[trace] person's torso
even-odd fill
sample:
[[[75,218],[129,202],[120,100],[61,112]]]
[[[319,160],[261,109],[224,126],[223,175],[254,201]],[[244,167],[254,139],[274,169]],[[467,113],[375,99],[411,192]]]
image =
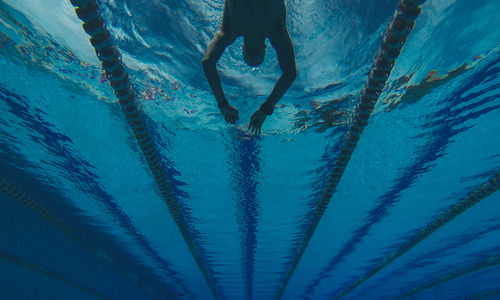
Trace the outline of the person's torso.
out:
[[[226,9],[228,9],[231,30],[238,35],[257,34],[268,36],[274,31],[276,26],[278,26],[280,17],[284,16],[283,10],[285,9],[284,0],[226,0]]]

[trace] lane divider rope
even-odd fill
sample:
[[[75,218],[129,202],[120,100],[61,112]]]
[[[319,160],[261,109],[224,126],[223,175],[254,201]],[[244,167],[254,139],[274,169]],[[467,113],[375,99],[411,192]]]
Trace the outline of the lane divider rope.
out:
[[[474,190],[468,195],[449,208],[422,229],[413,237],[407,242],[403,244],[396,250],[391,253],[380,261],[379,264],[370,270],[346,289],[338,294],[334,299],[340,299],[352,291],[370,278],[393,262],[439,229],[447,224],[461,214],[484,199],[496,192],[500,187],[500,172],[499,172],[486,182]]]
[[[30,210],[47,221],[47,222],[55,227],[63,233],[75,240],[85,249],[104,263],[123,276],[129,281],[141,288],[148,293],[156,293],[145,284],[138,280],[131,280],[130,273],[128,273],[117,264],[109,261],[108,259],[104,259],[97,254],[103,251],[99,248],[92,245],[81,238],[72,227],[53,214],[37,201],[27,194],[21,189],[1,175],[0,176],[0,191],[23,207]],[[169,287],[171,291],[173,289]]]
[[[467,300],[486,299],[497,299],[500,297],[492,298],[495,296],[500,296],[500,289],[492,289],[474,294],[457,299],[458,300]]]
[[[362,133],[367,124],[373,110],[389,77],[395,62],[399,56],[404,45],[408,37],[414,26],[415,22],[421,11],[420,4],[426,1],[410,0],[401,0],[387,29],[383,39],[382,45],[375,59],[372,67],[369,73],[368,80],[361,93],[361,98],[356,107],[354,116],[349,129],[346,135],[339,155],[336,160],[325,187],[315,208],[312,218],[299,243],[296,249],[295,255],[288,268],[277,296],[277,300],[281,297],[287,285],[306,249],[330,201],[356,147]]]
[[[16,255],[12,254],[0,249],[0,259],[7,261],[30,270],[41,274],[54,279],[62,283],[94,296],[100,299],[112,299],[105,295],[89,287],[77,282],[74,280],[69,278],[62,274],[56,272],[45,267],[29,261]]]
[[[36,201],[26,194],[20,189],[13,184],[7,181],[7,179],[0,175],[0,193],[1,191],[24,207],[31,210],[54,226],[67,235],[73,238],[76,238],[75,231],[73,228],[66,224],[60,219],[53,215],[45,208]]]
[[[219,299],[214,279],[210,274],[203,260],[199,249],[191,235],[185,219],[182,214],[179,204],[174,195],[166,174],[162,165],[160,157],[136,102],[135,93],[127,71],[123,62],[119,51],[113,44],[109,32],[106,28],[105,22],[99,12],[99,8],[96,0],[70,0],[74,7],[77,15],[83,23],[83,27],[85,31],[90,37],[90,41],[95,50],[97,56],[101,62],[129,125],[144,155],[150,170],[159,189],[162,197],[166,203],[174,220],[203,276],[215,298]]]
[[[433,287],[441,285],[477,271],[496,266],[500,265],[500,255],[496,255],[487,258],[480,261],[459,269],[452,271],[437,278],[431,281],[425,283],[417,287],[415,287],[400,295],[396,297],[391,298],[391,300],[397,300],[407,298],[407,297],[421,293],[423,291]]]

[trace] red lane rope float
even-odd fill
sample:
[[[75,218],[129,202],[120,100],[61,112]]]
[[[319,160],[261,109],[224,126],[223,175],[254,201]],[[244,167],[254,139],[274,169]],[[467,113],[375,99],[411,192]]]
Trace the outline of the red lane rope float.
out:
[[[422,229],[412,238],[407,242],[402,245],[396,250],[381,260],[378,265],[369,270],[368,272],[356,281],[348,288],[337,295],[334,299],[340,299],[352,291],[401,256],[442,227],[470,208],[497,191],[500,187],[500,173],[496,173],[492,178],[471,192],[432,221]],[[497,261],[493,261],[495,264]],[[491,263],[491,261],[486,263]]]
[[[306,249],[313,235],[315,230],[327,207],[343,174],[364,129],[367,125],[368,121],[378,99],[390,75],[396,59],[400,56],[401,50],[414,26],[415,22],[421,11],[419,5],[425,1],[411,0],[401,0],[398,6],[386,32],[380,49],[375,59],[364,88],[361,93],[361,98],[356,108],[353,120],[344,140],[340,153],[337,158],[328,180],[316,207],[310,222],[302,237],[297,247],[295,257],[291,262],[286,272],[278,294],[277,299],[281,297],[287,285]]]
[[[47,222],[55,227],[63,233],[77,241],[80,245],[118,273],[122,275],[129,281],[141,288],[146,292],[155,294],[157,292],[154,291],[141,281],[137,280],[131,280],[130,273],[123,269],[117,264],[109,261],[109,259],[103,259],[99,253],[102,253],[102,249],[91,244],[81,238],[72,227],[53,214],[21,189],[14,184],[10,182],[0,174],[0,192],[4,194],[25,208],[30,210],[47,221]]]
[[[90,41],[109,79],[113,89],[130,127],[145,157],[162,197],[166,203],[174,220],[203,276],[215,298],[219,298],[214,280],[208,271],[208,266],[203,262],[200,250],[192,237],[181,211],[180,206],[174,195],[161,162],[158,152],[154,145],[150,134],[135,101],[135,94],[128,73],[127,73],[119,51],[113,44],[104,20],[100,15],[98,6],[96,0],[70,0],[75,7],[75,11],[78,17],[82,20],[84,30],[90,37]]]

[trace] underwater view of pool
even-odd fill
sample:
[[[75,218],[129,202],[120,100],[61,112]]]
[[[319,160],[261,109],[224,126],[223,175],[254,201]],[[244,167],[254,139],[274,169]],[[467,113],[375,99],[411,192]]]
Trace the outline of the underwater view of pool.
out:
[[[226,97],[240,112],[236,125],[225,123],[201,66],[206,48],[221,23],[225,0],[98,0],[97,16],[103,18],[111,37],[110,43],[119,50],[135,96],[130,107],[116,94],[90,40],[70,0],[0,0],[0,299],[464,299],[500,299],[500,192],[500,46],[500,0],[422,0],[421,12],[357,141],[346,157],[346,141],[352,137],[370,72],[400,0],[286,0],[287,24],[295,52],[298,77],[264,122],[260,136],[247,129],[252,114],[266,100],[281,74],[275,51],[268,40],[264,63],[256,68],[244,63],[241,37],[226,49],[217,66]]]

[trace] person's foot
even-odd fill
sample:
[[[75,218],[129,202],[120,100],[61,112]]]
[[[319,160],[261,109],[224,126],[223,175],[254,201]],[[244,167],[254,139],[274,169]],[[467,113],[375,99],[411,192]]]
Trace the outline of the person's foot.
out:
[[[239,114],[238,109],[228,103],[225,104],[220,106],[219,107],[219,108],[224,117],[227,123],[234,124],[239,120]]]

